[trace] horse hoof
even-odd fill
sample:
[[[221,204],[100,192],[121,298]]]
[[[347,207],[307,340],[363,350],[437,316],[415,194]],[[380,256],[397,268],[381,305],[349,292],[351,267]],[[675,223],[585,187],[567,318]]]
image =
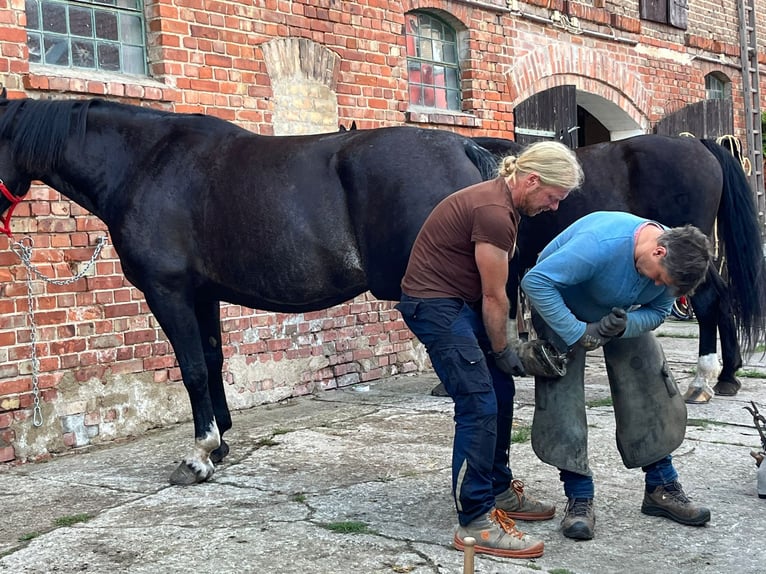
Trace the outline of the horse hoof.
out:
[[[719,381],[713,388],[716,395],[723,396],[735,396],[741,388],[741,382],[735,378],[734,381]]]
[[[194,465],[186,461],[182,461],[171,475],[169,480],[171,484],[176,485],[187,486],[199,483],[204,482],[212,476],[214,467],[211,463],[203,469],[196,470]]]
[[[230,449],[227,443],[221,438],[221,445],[210,454],[211,461],[215,464],[220,463],[229,453]]]
[[[713,390],[707,385],[700,387],[690,385],[684,395],[684,401],[688,404],[706,404],[713,398]]]

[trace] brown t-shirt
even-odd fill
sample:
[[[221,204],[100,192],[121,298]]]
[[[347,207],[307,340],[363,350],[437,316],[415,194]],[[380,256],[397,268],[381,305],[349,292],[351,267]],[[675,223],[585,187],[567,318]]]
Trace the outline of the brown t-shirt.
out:
[[[409,296],[423,298],[457,297],[469,302],[477,302],[482,296],[481,278],[475,259],[475,242],[489,243],[509,252],[509,260],[513,255],[520,216],[512,203],[510,191],[503,177],[499,177],[493,180],[480,183],[451,194],[436,206],[423,225],[414,243],[406,272],[401,284],[402,290]]]

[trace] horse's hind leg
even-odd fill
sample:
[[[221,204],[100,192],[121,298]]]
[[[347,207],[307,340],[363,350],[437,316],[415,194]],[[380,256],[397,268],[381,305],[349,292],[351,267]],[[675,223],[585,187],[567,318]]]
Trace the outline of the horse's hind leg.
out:
[[[720,336],[722,363],[722,368],[716,384],[713,388],[716,395],[725,396],[735,396],[741,387],[741,383],[735,375],[742,366],[742,357],[734,320],[727,297],[721,297],[720,302],[721,311],[719,312],[718,331]]]
[[[718,297],[716,290],[710,281],[705,281],[691,299],[692,305],[699,324],[699,336],[697,368],[695,376],[684,394],[685,403],[695,404],[708,403],[714,394],[711,385],[718,375],[719,367],[717,351]]]
[[[189,299],[183,293],[165,288],[160,291],[145,287],[144,292],[148,305],[162,327],[175,352],[184,384],[190,399],[195,433],[195,445],[193,450],[178,466],[169,477],[172,484],[187,485],[206,481],[214,474],[214,465],[209,455],[221,445],[219,432],[214,416],[213,408],[208,387],[208,371],[205,356],[201,342],[200,328],[194,308]]]
[[[224,433],[232,427],[232,421],[225,394],[222,375],[223,364],[224,360],[221,341],[220,318],[220,306],[218,301],[199,303],[196,309],[208,377],[208,388],[215,418],[220,433],[221,445],[211,452],[210,457],[213,463],[220,463],[229,451],[229,447],[223,438]]]

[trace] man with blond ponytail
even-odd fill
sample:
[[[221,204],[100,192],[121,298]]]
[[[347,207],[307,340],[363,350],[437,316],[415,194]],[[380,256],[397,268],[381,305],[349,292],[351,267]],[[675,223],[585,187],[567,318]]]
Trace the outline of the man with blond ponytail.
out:
[[[440,202],[426,220],[414,244],[402,285],[402,296],[397,308],[412,331],[425,346],[435,370],[454,403],[455,430],[452,463],[452,489],[459,522],[452,544],[462,551],[465,537],[475,537],[475,552],[510,558],[531,558],[543,555],[543,542],[517,531],[514,520],[545,520],[554,517],[555,507],[526,495],[522,481],[514,479],[508,463],[515,389],[513,376],[524,375],[524,367],[507,340],[509,302],[506,293],[509,261],[513,254],[521,215],[533,216],[547,210],[556,210],[572,189],[582,184],[583,172],[573,152],[558,142],[539,142],[500,162],[498,178],[457,191]]]

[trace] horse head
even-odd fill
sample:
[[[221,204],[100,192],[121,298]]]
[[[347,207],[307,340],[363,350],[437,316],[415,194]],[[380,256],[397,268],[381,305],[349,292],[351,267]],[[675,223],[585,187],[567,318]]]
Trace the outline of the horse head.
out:
[[[7,90],[3,87],[0,97],[0,232],[10,236],[10,219],[16,206],[29,191],[33,177],[16,162],[14,150],[14,124],[13,120],[14,112],[10,110],[12,100],[7,99]]]

